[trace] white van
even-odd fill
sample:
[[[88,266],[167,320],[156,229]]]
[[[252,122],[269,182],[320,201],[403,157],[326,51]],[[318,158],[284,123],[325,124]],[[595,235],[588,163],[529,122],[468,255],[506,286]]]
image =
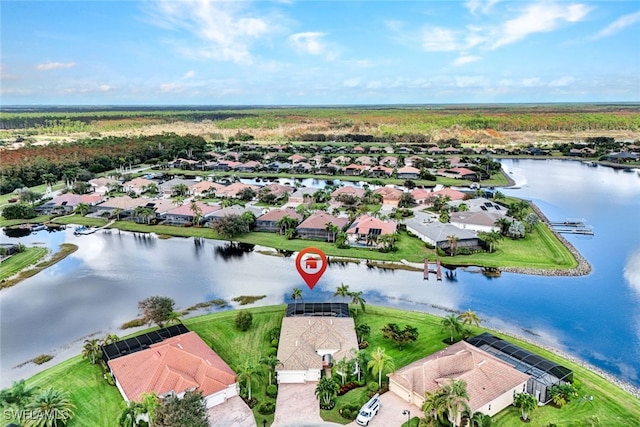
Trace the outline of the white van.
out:
[[[356,419],[356,424],[363,426],[367,426],[369,422],[378,412],[380,408],[380,403],[379,394],[376,394],[361,408],[358,415]]]

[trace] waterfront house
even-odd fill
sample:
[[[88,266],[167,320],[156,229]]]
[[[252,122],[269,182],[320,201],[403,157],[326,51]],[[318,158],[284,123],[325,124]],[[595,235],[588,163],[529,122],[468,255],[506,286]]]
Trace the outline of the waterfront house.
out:
[[[316,382],[320,379],[322,369],[331,368],[334,362],[345,358],[349,361],[353,356],[352,350],[357,352],[358,346],[354,320],[348,314],[348,305],[344,303],[302,303],[290,304],[286,315],[282,320],[277,356],[280,363],[276,368],[277,381],[279,384]],[[321,311],[317,308],[323,306],[338,308],[341,314],[337,314],[332,310]]]
[[[238,395],[239,388],[235,372],[194,332],[187,332],[149,345],[144,349],[112,359],[107,362],[117,387],[125,401],[141,402],[145,393],[154,393],[161,398],[173,394],[180,398],[189,390],[197,389],[202,393],[207,409],[222,403],[230,398]]]
[[[439,387],[454,380],[465,381],[469,398],[470,413],[480,412],[492,416],[513,404],[514,394],[524,392],[530,376],[523,373],[496,357],[464,341],[460,341],[442,350],[410,364],[388,375],[389,379],[389,390],[403,400],[418,407],[422,407],[425,400],[425,394],[434,392]]]
[[[335,190],[331,193],[331,197],[335,200],[338,196],[343,195],[347,195],[355,197],[360,198],[364,196],[365,190],[361,188],[357,187],[349,186],[345,186]]]
[[[380,194],[382,197],[382,203],[386,205],[397,206],[399,202],[400,198],[403,193],[403,191],[393,187],[388,186],[384,186],[377,189],[373,191],[373,194]]]
[[[359,165],[353,163],[343,168],[343,174],[347,176],[358,176],[369,169],[369,167],[365,165]]]
[[[423,241],[434,247],[438,247],[442,249],[449,249],[449,236],[455,236],[457,248],[467,247],[471,250],[481,249],[481,243],[475,232],[469,230],[465,230],[448,223],[442,223],[438,221],[432,221],[420,215],[405,221],[407,230]]]
[[[347,240],[351,246],[362,246],[362,245],[378,247],[382,246],[382,242],[379,241],[379,237],[385,235],[394,234],[397,230],[397,222],[390,220],[383,220],[367,215],[363,215],[354,220],[354,221],[347,230]]]
[[[312,199],[313,194],[319,190],[319,188],[311,187],[303,187],[290,194],[288,199],[288,203],[295,204],[300,204]]]
[[[174,178],[158,185],[160,193],[163,197],[171,197],[174,195],[175,187],[181,185],[185,185],[187,188],[199,181],[188,179]]]
[[[420,170],[417,168],[409,166],[404,166],[406,167],[399,168],[397,172],[397,175],[399,179],[417,179],[419,178]]]
[[[209,181],[201,181],[189,186],[189,190],[190,194],[197,197],[213,195],[218,190],[225,187],[221,184]]]
[[[97,194],[89,194],[81,195],[70,193],[66,193],[55,197],[48,201],[34,208],[40,214],[49,214],[53,213],[64,214],[68,214],[73,212],[78,204],[83,203],[93,206],[104,200],[104,196]]]
[[[390,177],[393,173],[393,169],[389,167],[387,167],[380,165],[376,165],[378,166],[373,166],[369,171],[369,176],[374,177],[382,177],[386,178]]]
[[[276,183],[272,183],[274,184],[269,184],[262,187],[257,191],[260,195],[268,193],[273,195],[276,199],[275,200],[283,199],[288,197],[288,195],[294,191],[293,187]]]
[[[238,198],[239,194],[245,190],[250,189],[257,193],[259,187],[254,185],[241,183],[242,182],[236,182],[229,185],[216,190],[215,195],[217,197]]]
[[[161,218],[167,223],[173,225],[182,225],[192,223],[194,222],[196,212],[194,211],[192,203],[184,203],[186,204],[170,209],[161,215]],[[221,209],[219,205],[213,206],[195,200],[195,206],[201,216],[200,222],[206,222],[211,219],[212,215]]]
[[[296,227],[296,234],[303,239],[313,239],[327,241],[333,241],[335,238],[335,233],[327,230],[327,226],[331,224],[335,225],[339,230],[343,230],[349,222],[348,218],[340,217],[336,217],[325,212],[316,212],[310,216]]]
[[[88,181],[92,189],[92,192],[97,194],[104,195],[110,191],[111,189],[120,185],[120,183],[118,180],[110,178],[103,177],[99,178],[92,179]]]
[[[291,208],[286,209],[273,209],[262,215],[257,218],[255,226],[255,231],[279,232],[280,228],[277,223],[283,218],[287,216],[296,220],[298,225],[303,218],[304,217]]]

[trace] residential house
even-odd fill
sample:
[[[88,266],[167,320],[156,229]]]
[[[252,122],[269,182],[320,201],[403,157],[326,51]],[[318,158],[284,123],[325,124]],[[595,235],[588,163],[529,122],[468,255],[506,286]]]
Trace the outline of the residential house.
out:
[[[234,169],[239,172],[253,172],[260,169],[263,165],[259,162],[255,161],[248,161],[246,162],[236,166]]]
[[[238,198],[240,193],[246,189],[250,189],[257,193],[260,187],[254,185],[241,183],[242,182],[235,182],[218,190],[217,189],[215,193],[217,197]]]
[[[88,181],[92,189],[92,192],[97,194],[104,195],[108,193],[114,186],[120,185],[120,182],[118,180],[110,178],[103,177],[99,178],[92,179]]]
[[[390,220],[383,220],[367,215],[362,215],[355,220],[346,231],[348,243],[352,246],[360,245],[380,247],[383,243],[378,240],[380,236],[391,234],[394,234],[397,230],[397,222]]]
[[[379,161],[379,164],[384,166],[393,167],[397,166],[398,161],[397,157],[393,156],[384,156],[386,157],[382,157]]]
[[[474,198],[465,200],[453,200],[447,203],[451,206],[459,208],[463,204],[465,205],[468,212],[490,212],[505,216],[508,208],[488,199],[483,197]]]
[[[262,215],[257,218],[255,226],[255,231],[279,232],[280,228],[277,224],[283,217],[287,216],[294,219],[299,223],[304,217],[291,208],[286,209],[273,209]]]
[[[415,167],[415,165],[423,160],[422,157],[418,156],[409,156],[404,159],[404,165],[407,166],[411,166]]]
[[[316,212],[310,216],[296,227],[296,233],[300,238],[307,239],[318,239],[326,241],[333,241],[335,237],[334,233],[326,229],[330,223],[334,225],[340,230],[343,230],[344,228],[349,222],[348,218],[340,217],[336,217],[325,212]]]
[[[334,157],[330,162],[330,163],[335,164],[346,164],[351,162],[351,158],[346,156],[341,155],[341,156]]]
[[[389,390],[403,400],[418,407],[422,407],[426,393],[431,393],[435,391],[441,386],[449,383],[454,380],[465,381],[469,398],[468,405],[471,413],[480,412],[492,416],[513,404],[514,394],[524,392],[529,377],[502,360],[464,341],[460,341],[442,350],[408,365],[388,375],[389,379]]]
[[[124,183],[123,184],[123,191],[127,193],[132,192],[139,195],[146,191],[147,187],[152,184],[157,185],[156,181],[138,177]]]
[[[211,219],[212,215],[222,208],[218,205],[212,206],[198,201],[187,203],[182,205],[168,210],[160,216],[164,221],[173,225],[185,225],[183,224],[193,223],[196,213],[198,209],[201,216],[201,222],[206,222]],[[196,210],[193,209],[195,204]]]
[[[423,241],[434,247],[438,247],[444,249],[449,249],[450,243],[450,236],[455,236],[457,248],[465,247],[472,250],[477,249],[481,249],[481,243],[475,232],[469,230],[465,230],[448,223],[442,223],[438,221],[433,221],[417,214],[417,217],[406,220],[405,223],[407,230]]]
[[[288,197],[288,195],[294,191],[294,188],[289,186],[276,183],[266,185],[260,188],[257,193],[261,194],[270,193],[274,195],[277,200]]]
[[[459,179],[463,179],[467,180],[476,181],[478,177],[477,173],[469,169],[460,167],[453,167],[455,168],[443,169],[439,169],[437,172],[438,175]]]
[[[391,176],[393,173],[393,169],[389,167],[379,165],[372,167],[369,171],[369,176],[372,177],[382,177],[386,178]]]
[[[237,205],[233,205],[228,207],[222,208],[215,211],[208,217],[212,223],[220,219],[230,215],[234,215],[241,216],[246,213],[249,212],[254,214],[254,216],[262,215],[262,209],[255,207],[253,208],[249,207],[245,207]]]
[[[117,387],[126,402],[134,401],[141,402],[145,393],[154,393],[161,397],[174,394],[181,398],[187,390],[198,389],[202,394],[207,408],[223,403],[228,399],[238,395],[239,389],[236,374],[195,332],[187,332],[149,345],[147,348],[109,360],[108,365]]]
[[[35,207],[36,212],[47,215],[53,213],[66,214],[73,213],[78,204],[83,203],[93,206],[104,200],[104,196],[97,194],[88,194],[80,195],[72,193],[66,193],[55,197],[48,201],[40,205]]]
[[[191,195],[198,197],[207,196],[210,194],[215,194],[216,191],[224,187],[222,184],[217,183],[209,181],[201,181],[189,186],[189,191]]]
[[[360,154],[365,153],[366,149],[361,146],[358,145],[358,146],[353,147],[351,151],[355,154]]]
[[[300,162],[306,161],[307,159],[306,157],[298,154],[294,154],[288,157],[288,159],[294,164]]]
[[[279,384],[314,382],[320,380],[322,369],[331,367],[335,361],[353,358],[352,350],[357,351],[358,345],[353,318],[347,316],[337,317],[331,312],[324,316],[317,312],[312,315],[290,316],[284,317],[282,322],[277,355],[280,364],[276,368],[277,380]],[[295,304],[299,312],[303,313],[309,311],[304,308],[309,304]],[[293,310],[287,310],[288,314]]]
[[[487,212],[482,211],[478,212],[460,211],[462,212],[454,212],[450,213],[449,222],[453,225],[462,229],[472,230],[478,232],[485,232],[500,231],[500,227],[495,225],[496,221],[505,216],[503,213]]]
[[[290,163],[284,162],[275,161],[270,163],[267,166],[267,170],[271,172],[283,172],[288,171],[290,170],[292,166]]]
[[[158,185],[160,193],[163,197],[171,197],[174,193],[174,188],[179,185],[184,185],[187,187],[189,187],[198,181],[176,178],[174,178]]]
[[[296,173],[308,173],[312,171],[313,167],[310,163],[306,162],[299,162],[294,165],[294,169]]]
[[[399,168],[397,172],[397,175],[399,179],[418,179],[420,174],[420,169],[409,166],[404,166],[406,167]]]
[[[443,154],[444,152],[441,148],[437,146],[432,146],[434,147],[430,147],[427,151],[430,155],[436,155]]]
[[[149,199],[143,198],[133,198],[127,195],[123,195],[125,196],[113,197],[93,207],[97,211],[106,212],[110,212],[111,215],[116,214],[119,216],[129,216],[135,208],[145,206],[149,201]]]
[[[382,203],[388,205],[397,206],[403,191],[389,186],[385,186],[377,189],[373,191],[373,194],[380,194],[382,197]]]
[[[353,163],[343,168],[343,174],[347,176],[358,176],[369,169],[369,167],[365,165],[359,165]]]
[[[297,204],[303,203],[311,199],[314,193],[321,189],[313,187],[303,187],[290,194],[288,201],[288,203]]]
[[[355,159],[355,162],[358,164],[370,166],[374,164],[374,162],[372,158],[368,156],[360,156]]]
[[[352,186],[345,186],[335,190],[331,193],[331,197],[335,200],[338,196],[343,195],[349,195],[355,197],[360,198],[364,196],[365,190],[361,188]]]

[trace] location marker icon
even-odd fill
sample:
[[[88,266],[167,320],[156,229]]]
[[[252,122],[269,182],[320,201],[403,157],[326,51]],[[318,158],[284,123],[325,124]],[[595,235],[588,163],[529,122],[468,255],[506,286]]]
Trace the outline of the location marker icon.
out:
[[[310,289],[314,287],[325,271],[327,266],[327,259],[325,254],[317,248],[309,247],[299,252],[296,258],[296,266],[297,270]]]

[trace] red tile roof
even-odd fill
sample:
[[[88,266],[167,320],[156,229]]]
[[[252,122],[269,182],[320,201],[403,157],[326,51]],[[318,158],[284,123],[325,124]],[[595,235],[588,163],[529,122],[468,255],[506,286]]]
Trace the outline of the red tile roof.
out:
[[[355,220],[347,231],[348,234],[354,234],[367,235],[371,229],[380,229],[381,231],[380,235],[393,234],[397,228],[397,222],[389,220],[384,221],[377,218],[366,215],[363,215]]]
[[[297,229],[318,229],[325,230],[327,224],[331,223],[335,225],[339,228],[344,227],[349,222],[348,218],[339,217],[335,217],[325,212],[318,212],[313,214],[304,221],[298,225]]]
[[[154,392],[159,396],[172,391],[178,394],[192,388],[199,388],[205,397],[225,389],[237,382],[235,372],[194,332],[189,332],[152,345],[147,349],[109,361],[109,365],[127,399],[137,401],[142,393],[149,392]]]
[[[302,215],[298,214],[294,209],[287,208],[289,209],[273,209],[257,218],[258,221],[274,221],[276,222],[283,218],[283,217],[288,216],[295,219],[299,221],[302,219]]]
[[[173,209],[171,209],[166,212],[169,215],[173,215],[192,216],[195,214],[191,208],[191,203],[188,202],[184,204]],[[221,209],[221,206],[211,206],[201,202],[197,201],[195,203],[201,211],[201,215],[206,216]]]

